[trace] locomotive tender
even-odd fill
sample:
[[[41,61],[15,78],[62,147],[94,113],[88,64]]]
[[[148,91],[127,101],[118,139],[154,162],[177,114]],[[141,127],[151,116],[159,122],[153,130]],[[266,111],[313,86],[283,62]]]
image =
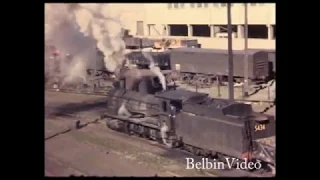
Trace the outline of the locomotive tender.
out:
[[[246,159],[252,161],[259,160],[271,166],[275,166],[275,148],[274,144],[266,143],[267,140],[275,136],[275,121],[274,117],[257,113],[253,111],[251,105],[234,102],[228,100],[211,98],[207,94],[178,89],[180,90],[169,90],[152,94],[148,94],[146,89],[152,88],[151,83],[141,83],[145,86],[140,85],[138,89],[134,90],[125,87],[125,79],[122,80],[120,88],[116,88],[108,93],[107,111],[105,115],[108,127],[114,130],[134,134],[155,140],[168,146],[176,148],[179,147],[197,155],[208,156],[219,158],[222,162],[227,157],[234,157],[244,160]]]

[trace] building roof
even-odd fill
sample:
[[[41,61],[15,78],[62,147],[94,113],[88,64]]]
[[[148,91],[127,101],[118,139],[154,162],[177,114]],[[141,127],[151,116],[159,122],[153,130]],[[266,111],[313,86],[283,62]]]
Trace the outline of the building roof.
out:
[[[171,50],[173,51],[171,52],[182,52],[199,53],[211,53],[224,54],[228,54],[228,50],[215,49],[203,48],[176,48]],[[254,55],[254,54],[259,52],[263,52],[263,50],[253,49],[248,49],[248,55]],[[233,50],[233,54],[241,54],[241,55],[245,53],[245,51],[243,50]]]

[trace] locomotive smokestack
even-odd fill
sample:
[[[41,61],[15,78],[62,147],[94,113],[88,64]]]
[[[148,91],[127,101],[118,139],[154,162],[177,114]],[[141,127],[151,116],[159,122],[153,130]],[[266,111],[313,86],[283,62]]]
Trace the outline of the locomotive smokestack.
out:
[[[228,80],[229,98],[230,100],[234,100],[234,91],[233,74],[233,58],[232,41],[232,30],[231,13],[231,3],[227,3],[227,12],[228,30]]]
[[[147,59],[148,59],[150,63],[149,67],[152,72],[156,75],[157,75],[161,83],[163,91],[167,90],[166,89],[166,79],[164,75],[162,73],[159,67],[155,65],[154,60],[150,53],[144,52],[142,52],[143,56]]]

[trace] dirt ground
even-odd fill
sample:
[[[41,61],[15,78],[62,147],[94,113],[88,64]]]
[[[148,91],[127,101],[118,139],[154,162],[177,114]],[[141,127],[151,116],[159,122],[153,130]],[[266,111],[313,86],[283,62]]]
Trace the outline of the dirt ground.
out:
[[[66,135],[60,136],[47,142],[46,143],[45,151],[46,151],[45,155],[46,159],[45,163],[46,167],[46,175],[59,176],[79,175],[94,176],[153,176],[159,174],[156,170],[149,168],[145,165],[141,163],[137,163],[134,161],[127,158],[121,154],[112,151],[107,147],[94,147],[86,142],[79,139],[73,134],[71,135]],[[168,176],[173,174],[159,172],[160,176]]]
[[[174,156],[179,155],[176,153],[169,153],[167,149],[154,146],[152,142],[131,138],[116,132],[111,131],[105,126],[105,122],[98,122],[100,123],[90,125],[80,130],[72,131],[52,137],[54,138],[45,140],[45,176],[69,176],[73,175],[77,176],[81,175],[90,176],[177,176],[216,176],[209,172],[204,172],[196,170],[186,170],[184,162],[180,155],[179,160],[172,160]],[[45,134],[46,138],[51,137],[58,132],[62,132],[74,125],[75,121],[80,120],[82,123],[96,118],[105,106],[96,106],[85,107],[85,105],[93,102],[102,100],[104,97],[87,96],[52,92],[46,92],[45,98],[46,102]],[[64,117],[56,113],[61,111],[61,107],[67,107],[75,109],[72,113],[80,118]],[[80,104],[84,105],[84,108],[73,108]]]

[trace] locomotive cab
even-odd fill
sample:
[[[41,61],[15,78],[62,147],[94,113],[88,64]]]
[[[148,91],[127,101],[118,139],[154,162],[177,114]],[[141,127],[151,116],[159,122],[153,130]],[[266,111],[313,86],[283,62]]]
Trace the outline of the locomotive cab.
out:
[[[160,111],[160,122],[165,124],[174,135],[176,120],[177,116],[179,115],[182,109],[184,103],[193,99],[196,97],[201,99],[206,97],[209,95],[202,93],[197,93],[185,90],[180,89],[178,90],[168,90],[168,91],[157,94],[156,93],[156,97],[160,99],[159,103]]]
[[[162,99],[159,101],[160,105],[160,115],[159,113],[160,125],[161,127],[166,126],[167,126],[169,131],[168,132],[174,133],[174,122],[177,114],[181,108],[182,105],[181,102],[167,99]]]

